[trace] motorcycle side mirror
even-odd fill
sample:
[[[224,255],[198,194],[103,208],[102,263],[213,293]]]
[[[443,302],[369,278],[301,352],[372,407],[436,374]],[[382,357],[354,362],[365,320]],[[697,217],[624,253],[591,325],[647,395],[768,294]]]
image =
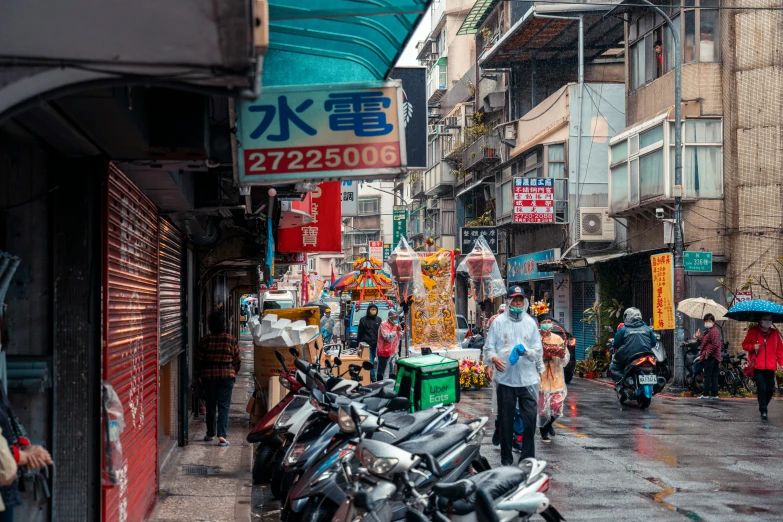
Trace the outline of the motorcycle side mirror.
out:
[[[324,362],[324,366],[329,369],[331,369],[332,365],[329,359],[325,359]]]
[[[342,365],[342,362],[340,358],[338,357],[334,357],[334,365],[338,367]]]
[[[442,474],[442,470],[439,464],[435,458],[429,453],[424,453],[416,455],[421,458],[427,469],[437,478],[441,478]]]
[[[362,369],[369,371],[373,369],[374,367],[373,363],[372,363],[368,361],[363,361],[362,365]]]
[[[289,353],[291,353],[294,357],[299,358],[300,354],[300,353],[297,349],[292,347],[292,348],[289,349]]]
[[[354,373],[358,373],[362,368],[361,366],[354,364],[350,364],[349,367],[349,372]]]
[[[285,359],[284,357],[279,351],[275,350],[275,355],[278,360],[280,363],[284,371],[288,371]]]

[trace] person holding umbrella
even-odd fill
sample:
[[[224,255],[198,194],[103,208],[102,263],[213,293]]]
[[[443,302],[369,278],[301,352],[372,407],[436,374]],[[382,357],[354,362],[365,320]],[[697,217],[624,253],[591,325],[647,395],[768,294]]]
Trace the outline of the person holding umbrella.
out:
[[[721,335],[719,329],[715,327],[715,318],[713,314],[709,313],[704,316],[704,325],[705,331],[702,335],[701,329],[693,337],[700,340],[700,351],[699,360],[704,364],[704,382],[703,393],[700,399],[705,400],[719,400],[718,392],[719,386],[718,380],[719,374],[719,367],[721,359],[722,346]]]
[[[754,371],[753,377],[756,383],[760,415],[763,421],[768,420],[768,406],[774,394],[775,384],[775,372],[779,366],[783,364],[783,341],[779,332],[773,325],[773,314],[763,314],[759,319],[758,324],[750,328],[742,344],[743,349],[749,353],[749,363]]]

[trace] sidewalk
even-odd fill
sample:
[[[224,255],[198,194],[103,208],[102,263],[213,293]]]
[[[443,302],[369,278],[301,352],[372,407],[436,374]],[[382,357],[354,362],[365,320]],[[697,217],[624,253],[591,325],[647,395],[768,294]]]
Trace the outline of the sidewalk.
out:
[[[202,440],[206,433],[205,417],[189,420],[189,444],[183,448],[176,448],[161,475],[159,500],[149,520],[153,522],[192,521],[231,522],[236,521],[249,522],[252,482],[251,473],[252,446],[244,440],[249,429],[249,416],[245,411],[248,398],[252,394],[253,346],[250,334],[242,334],[240,342],[242,367],[234,388],[229,416],[228,439],[231,444],[228,448],[217,447],[217,439],[208,443]]]

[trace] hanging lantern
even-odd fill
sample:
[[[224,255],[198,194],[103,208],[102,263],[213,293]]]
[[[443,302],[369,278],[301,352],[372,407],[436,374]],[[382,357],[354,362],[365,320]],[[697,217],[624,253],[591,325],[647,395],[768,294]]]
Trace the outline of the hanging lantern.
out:
[[[475,248],[469,253],[466,258],[467,269],[471,278],[476,281],[482,281],[491,278],[495,263],[495,259],[491,252],[479,248]]]

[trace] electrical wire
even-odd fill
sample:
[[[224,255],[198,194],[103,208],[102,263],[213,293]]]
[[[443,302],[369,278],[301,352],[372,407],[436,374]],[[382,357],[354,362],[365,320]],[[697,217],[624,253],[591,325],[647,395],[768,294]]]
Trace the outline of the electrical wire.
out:
[[[783,7],[754,7],[732,6],[718,6],[714,7],[706,6],[686,6],[679,4],[655,4],[655,7],[663,9],[671,9],[698,10],[702,9],[709,10],[715,10],[738,11],[742,10],[753,11],[783,11]],[[591,6],[624,7],[651,8],[652,6],[648,4],[643,4],[625,3],[621,4],[609,2],[602,2],[590,1],[587,3]],[[536,0],[535,3],[558,5],[571,5],[584,6],[585,2],[561,0]],[[507,3],[518,2],[530,3],[529,0],[502,0]]]
[[[34,202],[44,197],[58,189],[59,185],[56,186],[41,193],[27,200],[17,203],[3,207],[0,207],[0,211],[6,211],[18,208]]]

